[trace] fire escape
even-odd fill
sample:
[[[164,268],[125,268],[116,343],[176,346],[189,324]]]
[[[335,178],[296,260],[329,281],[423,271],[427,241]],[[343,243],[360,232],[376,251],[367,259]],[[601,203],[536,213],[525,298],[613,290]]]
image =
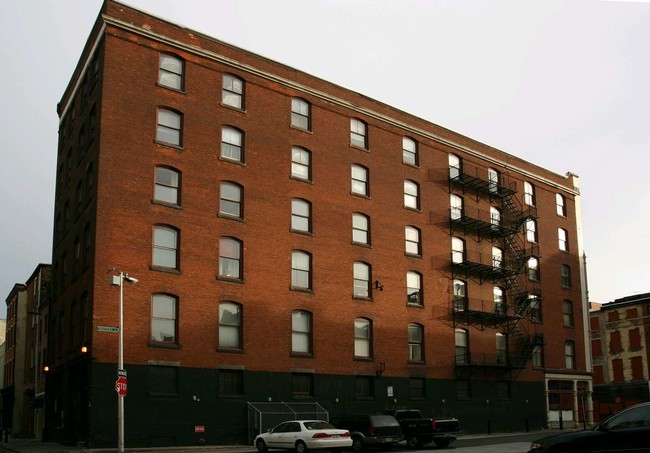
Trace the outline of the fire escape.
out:
[[[449,193],[475,197],[476,207],[463,206],[452,206],[450,213],[450,231],[452,237],[475,237],[478,243],[487,240],[493,245],[492,253],[472,251],[464,249],[452,251],[452,279],[471,279],[481,284],[488,282],[504,290],[500,300],[494,299],[489,301],[472,299],[454,289],[451,311],[454,326],[473,326],[480,330],[495,329],[507,335],[506,351],[498,351],[493,355],[464,353],[456,356],[456,372],[468,377],[478,369],[484,372],[495,371],[501,376],[505,374],[511,377],[525,367],[534,354],[535,348],[543,343],[543,337],[529,334],[530,307],[536,301],[541,301],[541,290],[532,286],[527,277],[527,264],[530,257],[540,257],[538,244],[525,242],[524,228],[527,220],[537,219],[536,207],[522,206],[517,196],[516,182],[508,183],[504,177],[489,178],[485,169],[476,168],[474,177],[462,168],[450,168],[449,179]],[[479,199],[489,199],[490,211],[481,210],[478,203]],[[479,173],[486,174],[485,178],[479,177]]]

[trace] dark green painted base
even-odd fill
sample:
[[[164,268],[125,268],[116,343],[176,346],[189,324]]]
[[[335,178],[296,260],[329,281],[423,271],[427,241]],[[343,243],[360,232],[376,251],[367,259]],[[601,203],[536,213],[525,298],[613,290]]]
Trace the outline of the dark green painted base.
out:
[[[222,397],[218,395],[218,374],[216,370],[175,368],[172,380],[176,383],[153,381],[158,376],[150,370],[155,367],[128,365],[128,394],[125,399],[125,444],[127,448],[204,445],[248,444],[253,433],[248,430],[251,412],[247,402],[317,402],[328,412],[330,419],[345,413],[370,413],[392,408],[418,408],[427,416],[437,417],[454,416],[460,420],[463,432],[516,432],[543,428],[546,424],[544,382],[512,382],[510,399],[497,398],[497,381],[471,381],[471,398],[456,399],[456,383],[452,380],[426,380],[425,397],[409,398],[409,379],[381,376],[374,379],[374,396],[360,398],[355,395],[355,376],[313,375],[313,398],[296,398],[292,393],[292,373],[243,372],[243,394],[238,397]],[[92,363],[90,372],[89,403],[85,417],[88,433],[76,433],[77,441],[91,448],[113,447],[117,445],[117,394],[115,390],[116,364]]]

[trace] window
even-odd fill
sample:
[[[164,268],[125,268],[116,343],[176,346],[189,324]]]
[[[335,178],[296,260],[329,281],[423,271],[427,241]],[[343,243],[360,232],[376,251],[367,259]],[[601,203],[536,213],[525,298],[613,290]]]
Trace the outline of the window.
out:
[[[91,239],[90,224],[86,223],[84,228],[83,239],[84,243],[83,244],[83,255],[82,264],[84,269],[89,266],[91,258]]]
[[[543,367],[544,365],[543,350],[543,345],[537,345],[533,347],[533,352],[532,363],[533,367]]]
[[[408,225],[405,229],[405,253],[408,255],[421,256],[421,252],[420,231],[419,229]]]
[[[535,220],[529,219],[527,220],[526,221],[526,237],[527,241],[532,243],[536,243],[538,242],[537,231],[537,224]]]
[[[463,198],[455,194],[450,194],[450,218],[453,220],[461,220],[464,214],[464,202]]]
[[[173,296],[165,294],[153,294],[152,299],[151,342],[159,343],[176,344],[177,340],[176,336],[177,326],[177,298]]]
[[[539,260],[535,257],[529,257],[527,264],[528,273],[528,277],[530,281],[540,281]]]
[[[354,282],[353,287],[353,296],[356,298],[371,298],[370,287],[370,267],[368,264],[361,262],[355,262],[353,265],[353,278]]]
[[[358,318],[354,320],[354,358],[372,358],[372,324],[370,320],[363,318]]]
[[[456,328],[455,331],[455,356],[457,364],[469,364],[470,362],[468,342],[468,335],[469,337],[468,330]]]
[[[152,261],[153,266],[171,269],[178,269],[178,242],[179,232],[174,228],[167,226],[154,226],[153,263]]]
[[[642,348],[641,336],[639,328],[633,328],[635,329],[631,329],[628,331],[629,341],[629,349],[632,351],[643,349]]]
[[[556,209],[557,215],[565,217],[567,216],[566,203],[565,197],[557,192],[556,197]]]
[[[234,349],[240,350],[243,349],[242,320],[242,309],[241,305],[231,302],[224,302],[219,304],[219,348]]]
[[[94,173],[92,163],[88,168],[86,172],[85,183],[86,181],[86,194],[85,198],[87,202],[93,199],[94,193]]]
[[[420,399],[426,399],[426,382],[425,378],[418,378],[410,377],[409,380],[409,399],[413,400]]]
[[[297,98],[293,98],[291,106],[291,126],[301,129],[306,130],[311,130],[310,123],[310,104],[306,101],[302,99]]]
[[[504,296],[504,292],[501,287],[495,286],[493,290],[494,312],[498,314],[503,315],[507,313],[507,309]]]
[[[222,127],[221,158],[241,163],[244,161],[243,144],[243,133],[235,128],[229,127]]]
[[[449,164],[449,178],[453,180],[459,179],[462,172],[462,164],[461,160],[457,155],[453,154],[449,154],[448,160]]]
[[[291,287],[295,289],[302,289],[307,290],[311,289],[311,255],[303,251],[292,251],[292,264]]]
[[[404,180],[404,207],[416,210],[419,210],[419,188],[418,184],[414,182],[409,180]]]
[[[575,369],[575,345],[573,341],[565,341],[565,361],[566,369],[570,370]]]
[[[374,398],[374,378],[371,376],[354,376],[355,384],[355,398]]]
[[[592,354],[593,357],[602,357],[603,353],[602,352],[602,343],[600,338],[595,338],[591,340]]]
[[[464,240],[456,237],[452,237],[452,263],[457,264],[462,264],[465,260],[465,244]]]
[[[303,148],[296,147],[292,147],[292,153],[291,176],[294,178],[307,181],[311,181],[311,153]]]
[[[362,166],[358,165],[352,165],[351,170],[351,192],[356,195],[369,196],[368,181],[368,169]]]
[[[293,373],[291,381],[292,389],[292,398],[308,398],[313,397],[313,374],[305,373]],[[300,430],[298,423],[292,424],[296,426],[294,430],[294,426],[290,427],[288,432],[296,432]]]
[[[563,300],[563,322],[565,327],[574,327],[573,305],[571,301],[567,300]]]
[[[531,321],[533,322],[540,323],[543,321],[542,316],[542,309],[541,300],[536,296],[531,296],[529,304]]]
[[[424,361],[424,336],[423,331],[424,329],[422,325],[413,323],[408,325],[408,341],[409,361],[422,362]]]
[[[568,234],[566,230],[561,228],[558,228],[558,242],[559,250],[567,252],[569,251],[568,244]]]
[[[147,387],[150,395],[178,396],[178,367],[172,366],[149,366],[149,381]]]
[[[291,199],[291,230],[300,232],[311,233],[311,203],[302,199]]]
[[[643,358],[640,356],[637,356],[630,358],[630,366],[632,373],[632,381],[639,381],[644,380],[643,363]]]
[[[229,279],[242,280],[242,272],[243,268],[242,263],[242,244],[239,240],[229,237],[223,237],[219,239],[219,277]]]
[[[612,366],[613,378],[613,382],[622,382],[625,380],[624,373],[623,364],[623,360],[620,358],[615,358],[617,359],[613,359],[611,364]]]
[[[492,266],[495,268],[504,268],[503,251],[501,248],[493,246],[492,249]]]
[[[418,155],[417,144],[413,139],[407,137],[403,137],[402,142],[403,140],[403,163],[410,165],[417,166],[419,163]]]
[[[159,71],[158,83],[163,86],[179,90],[183,90],[183,64],[182,60],[174,56],[166,54],[160,54]]]
[[[309,312],[300,310],[292,311],[292,353],[297,354],[312,354],[312,316]]]
[[[359,213],[353,213],[352,218],[352,242],[356,244],[370,245],[370,221],[369,217],[363,214]]]
[[[222,100],[222,104],[239,109],[243,109],[244,105],[243,101],[244,89],[244,82],[239,78],[233,75],[225,74],[223,77]]]
[[[609,347],[610,353],[612,353],[616,354],[622,352],[621,332],[617,330],[615,331],[611,331],[610,334],[609,343]]]
[[[182,134],[182,117],[180,113],[167,109],[159,108],[157,115],[157,126],[156,141],[170,145],[181,146]]]
[[[501,225],[501,210],[495,207],[491,206],[490,209],[490,218],[491,228],[493,231],[497,231],[500,229]]]
[[[565,288],[570,288],[572,283],[571,282],[571,276],[570,267],[567,265],[561,265],[560,269],[561,279],[561,286]]]
[[[219,214],[240,219],[243,218],[242,196],[243,188],[237,184],[229,182],[220,182],[220,201]]]
[[[453,305],[455,311],[463,311],[468,309],[467,287],[466,282],[459,280],[453,280]]]
[[[524,181],[524,204],[528,205],[529,206],[535,206],[535,187],[530,183],[526,181],[525,183]]]
[[[422,290],[422,278],[421,274],[413,271],[409,271],[406,275],[407,290],[406,299],[408,304],[423,305]]]
[[[155,176],[154,200],[164,203],[178,206],[180,203],[179,191],[180,192],[180,173],[168,167],[155,167]]]
[[[488,168],[487,172],[488,174],[488,188],[491,193],[497,193],[499,188],[500,176],[498,171],[492,168]]]
[[[84,194],[82,181],[80,180],[77,185],[75,190],[76,206],[75,211],[76,209],[76,215],[80,215],[83,209],[84,205],[83,200],[84,202],[83,197]]]
[[[239,397],[243,396],[243,371],[235,369],[220,369],[217,374],[218,378],[218,392],[219,396],[232,396]]]
[[[361,148],[366,149],[368,148],[367,143],[367,125],[362,121],[358,119],[352,118],[350,120],[350,145]]]
[[[508,343],[506,334],[500,333],[496,333],[496,360],[497,364],[506,364],[507,362]]]

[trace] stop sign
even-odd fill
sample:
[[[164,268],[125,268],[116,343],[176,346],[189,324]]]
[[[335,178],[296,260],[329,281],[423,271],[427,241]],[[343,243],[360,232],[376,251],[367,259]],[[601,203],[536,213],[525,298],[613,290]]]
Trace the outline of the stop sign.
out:
[[[118,377],[115,383],[115,389],[119,396],[126,396],[127,392],[127,380],[126,376],[121,376],[119,377]]]

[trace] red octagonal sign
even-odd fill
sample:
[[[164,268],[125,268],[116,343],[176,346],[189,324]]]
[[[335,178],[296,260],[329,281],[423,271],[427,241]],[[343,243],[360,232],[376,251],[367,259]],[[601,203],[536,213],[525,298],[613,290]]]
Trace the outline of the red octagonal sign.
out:
[[[121,376],[119,377],[118,377],[115,383],[115,389],[119,396],[126,396],[127,394],[127,379],[125,376]]]

